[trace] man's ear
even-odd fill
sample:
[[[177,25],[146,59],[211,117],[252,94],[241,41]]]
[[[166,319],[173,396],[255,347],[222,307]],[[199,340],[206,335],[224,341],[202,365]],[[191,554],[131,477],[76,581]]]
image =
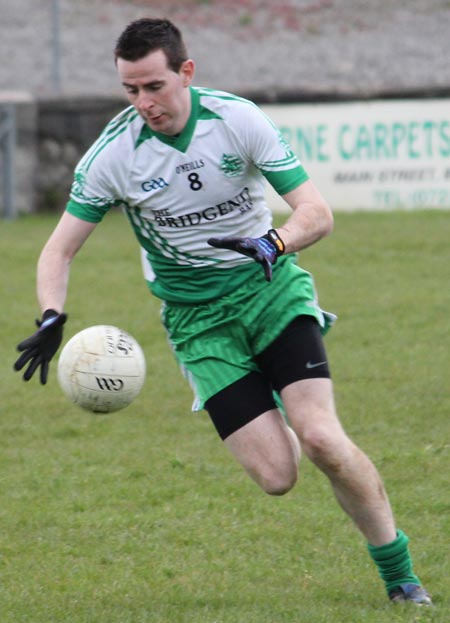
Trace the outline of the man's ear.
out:
[[[180,68],[180,75],[182,79],[183,86],[187,87],[191,84],[195,71],[195,64],[192,59],[188,59],[184,61]]]

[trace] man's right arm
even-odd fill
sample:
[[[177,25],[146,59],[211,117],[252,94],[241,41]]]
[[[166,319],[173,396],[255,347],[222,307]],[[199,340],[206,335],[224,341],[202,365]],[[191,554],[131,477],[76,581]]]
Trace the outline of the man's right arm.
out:
[[[67,292],[70,263],[75,255],[97,224],[84,221],[65,212],[59,222],[42,251],[38,262],[37,275],[37,294],[42,313],[42,318],[36,321],[37,329],[32,335],[21,342],[17,348],[21,354],[13,366],[18,371],[26,368],[23,377],[25,381],[29,381],[36,371],[40,370],[40,383],[46,384],[48,375],[49,363],[57,351],[61,343],[63,335],[63,326],[66,321],[67,317],[63,310]]]
[[[43,249],[39,258],[37,269],[37,295],[42,313],[47,309],[53,309],[60,313],[64,308],[67,292],[70,265],[73,258],[97,224],[82,220],[65,211],[58,224]]]

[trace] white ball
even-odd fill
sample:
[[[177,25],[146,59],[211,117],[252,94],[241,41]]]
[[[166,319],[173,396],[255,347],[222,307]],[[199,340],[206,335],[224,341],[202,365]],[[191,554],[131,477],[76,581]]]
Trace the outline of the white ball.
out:
[[[93,412],[108,413],[125,408],[137,397],[143,385],[146,374],[146,364],[143,352],[137,341],[130,335],[117,327],[108,325],[99,325],[87,328],[74,335],[65,345],[61,352],[58,363],[57,375],[60,386],[69,399],[80,407]]]

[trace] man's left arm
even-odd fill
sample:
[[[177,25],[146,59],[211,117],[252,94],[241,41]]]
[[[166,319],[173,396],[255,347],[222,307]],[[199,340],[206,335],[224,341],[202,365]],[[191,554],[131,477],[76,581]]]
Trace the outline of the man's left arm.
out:
[[[330,207],[312,181],[308,179],[298,187],[282,196],[291,208],[292,213],[283,225],[277,227],[276,231],[283,242],[285,247],[284,253],[290,253],[299,251],[313,244],[322,238],[330,234],[333,228],[333,216]]]
[[[260,238],[210,238],[207,243],[217,248],[226,248],[250,257],[262,265],[267,281],[272,281],[272,266],[280,255],[297,252],[313,244],[331,232],[333,225],[333,216],[330,208],[311,180],[307,180],[291,191],[281,196],[291,208],[292,213],[285,223],[276,230],[272,229]]]

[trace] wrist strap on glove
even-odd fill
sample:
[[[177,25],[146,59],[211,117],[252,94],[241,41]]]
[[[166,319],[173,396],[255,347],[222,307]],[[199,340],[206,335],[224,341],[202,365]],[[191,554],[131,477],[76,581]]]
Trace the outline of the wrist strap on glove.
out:
[[[57,317],[59,314],[56,310],[52,309],[48,309],[43,312],[41,320],[36,320],[36,324],[38,327],[43,329],[52,324],[52,319]]]
[[[271,229],[262,237],[271,242],[275,249],[277,257],[280,257],[285,251],[285,245],[275,229]]]

